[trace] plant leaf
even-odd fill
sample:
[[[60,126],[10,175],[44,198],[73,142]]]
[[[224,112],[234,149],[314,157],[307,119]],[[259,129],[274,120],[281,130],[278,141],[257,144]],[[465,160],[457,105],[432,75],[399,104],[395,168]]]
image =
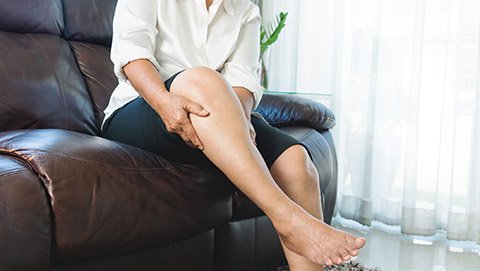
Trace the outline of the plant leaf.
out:
[[[262,57],[264,53],[268,48],[270,46],[277,41],[282,30],[285,27],[288,14],[288,12],[280,12],[278,16],[276,16],[274,22],[269,23],[265,27],[261,27],[260,42],[260,57]]]

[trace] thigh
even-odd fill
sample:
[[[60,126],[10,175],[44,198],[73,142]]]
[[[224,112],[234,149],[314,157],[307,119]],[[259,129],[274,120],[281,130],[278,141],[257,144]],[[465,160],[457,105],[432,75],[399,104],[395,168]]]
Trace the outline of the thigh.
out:
[[[183,164],[210,165],[212,164],[199,149],[192,148],[185,143],[181,137],[176,134],[168,132],[162,120],[153,108],[142,98],[138,97],[113,113],[104,125],[103,136],[109,139],[124,143],[146,150],[162,156],[170,161]]]
[[[277,128],[272,126],[262,119],[252,114],[252,123],[254,127],[256,133],[256,137],[257,147],[268,167],[270,168],[281,154],[290,147],[294,145],[301,145],[306,148],[299,140],[293,137]]]

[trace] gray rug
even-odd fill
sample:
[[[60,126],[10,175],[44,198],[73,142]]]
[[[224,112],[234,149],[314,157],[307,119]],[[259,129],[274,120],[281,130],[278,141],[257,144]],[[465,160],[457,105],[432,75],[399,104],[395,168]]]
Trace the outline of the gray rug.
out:
[[[366,267],[362,264],[355,260],[352,260],[339,265],[335,265],[331,267],[325,267],[324,270],[327,271],[380,271],[382,270],[376,267],[374,268],[370,268]],[[284,267],[280,267],[273,270],[271,271],[289,271],[289,270],[288,266],[282,266]]]

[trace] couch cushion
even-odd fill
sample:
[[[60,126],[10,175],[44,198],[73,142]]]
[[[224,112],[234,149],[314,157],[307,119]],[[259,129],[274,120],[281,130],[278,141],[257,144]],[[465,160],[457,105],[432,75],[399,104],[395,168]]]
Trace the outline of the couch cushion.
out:
[[[71,41],[69,42],[85,81],[94,107],[97,128],[99,129],[104,117],[103,111],[107,105],[112,92],[114,90],[118,83],[117,79],[113,71],[113,63],[109,60],[110,48],[105,46],[87,43]]]
[[[4,31],[20,33],[44,33],[48,34],[61,35],[64,25],[61,0],[0,0],[0,30]]]
[[[124,255],[89,261],[78,262],[66,265],[53,262],[53,266],[48,269],[50,271],[142,271],[181,271],[192,271],[213,270],[214,230],[196,235],[194,237],[167,245]]]
[[[50,211],[50,205],[44,189],[38,177],[27,164],[11,156],[0,148],[0,260],[0,270],[45,270],[48,266],[50,262],[51,234]]]
[[[315,129],[320,132],[325,130],[332,129],[336,123],[334,113],[329,108],[318,102],[300,96],[285,94],[280,95],[276,94],[271,94],[266,92],[263,97],[259,105],[256,109],[256,112],[260,113],[271,125],[278,127],[290,127],[288,126],[310,127]]]
[[[64,37],[69,40],[88,42],[103,45],[110,46],[112,37],[112,24],[117,0],[63,0],[65,19],[65,28]]]
[[[215,231],[215,255],[214,270],[243,271],[266,270],[276,270],[276,267],[286,264],[285,257],[278,237],[269,218],[265,216],[262,216],[257,218],[231,222],[216,228]]]
[[[90,97],[73,55],[67,42],[58,36],[45,34],[19,34],[0,31],[0,51],[3,52],[0,61],[0,131],[33,128],[57,128],[71,130],[91,134],[96,133],[95,118],[94,112]]]
[[[68,131],[51,129],[0,132],[0,147],[2,151],[18,158],[29,164],[39,177],[48,193],[53,212],[55,233],[53,253],[55,262],[90,259],[124,254],[164,245],[190,237],[213,228],[228,221],[231,216],[231,188],[227,179],[215,172],[210,172],[193,166],[172,164],[161,157],[143,150],[98,137]]]

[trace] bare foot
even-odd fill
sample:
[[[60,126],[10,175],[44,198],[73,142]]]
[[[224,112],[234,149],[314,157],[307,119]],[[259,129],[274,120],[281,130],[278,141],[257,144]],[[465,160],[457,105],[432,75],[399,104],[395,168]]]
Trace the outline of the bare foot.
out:
[[[278,233],[283,242],[288,248],[296,253],[301,255],[318,264],[322,264],[328,266],[335,264],[340,264],[344,261],[347,261],[353,257],[358,255],[358,251],[365,245],[366,241],[364,238],[358,238],[345,232],[333,228],[302,210],[298,211],[289,214],[288,219],[283,218],[273,222]]]

